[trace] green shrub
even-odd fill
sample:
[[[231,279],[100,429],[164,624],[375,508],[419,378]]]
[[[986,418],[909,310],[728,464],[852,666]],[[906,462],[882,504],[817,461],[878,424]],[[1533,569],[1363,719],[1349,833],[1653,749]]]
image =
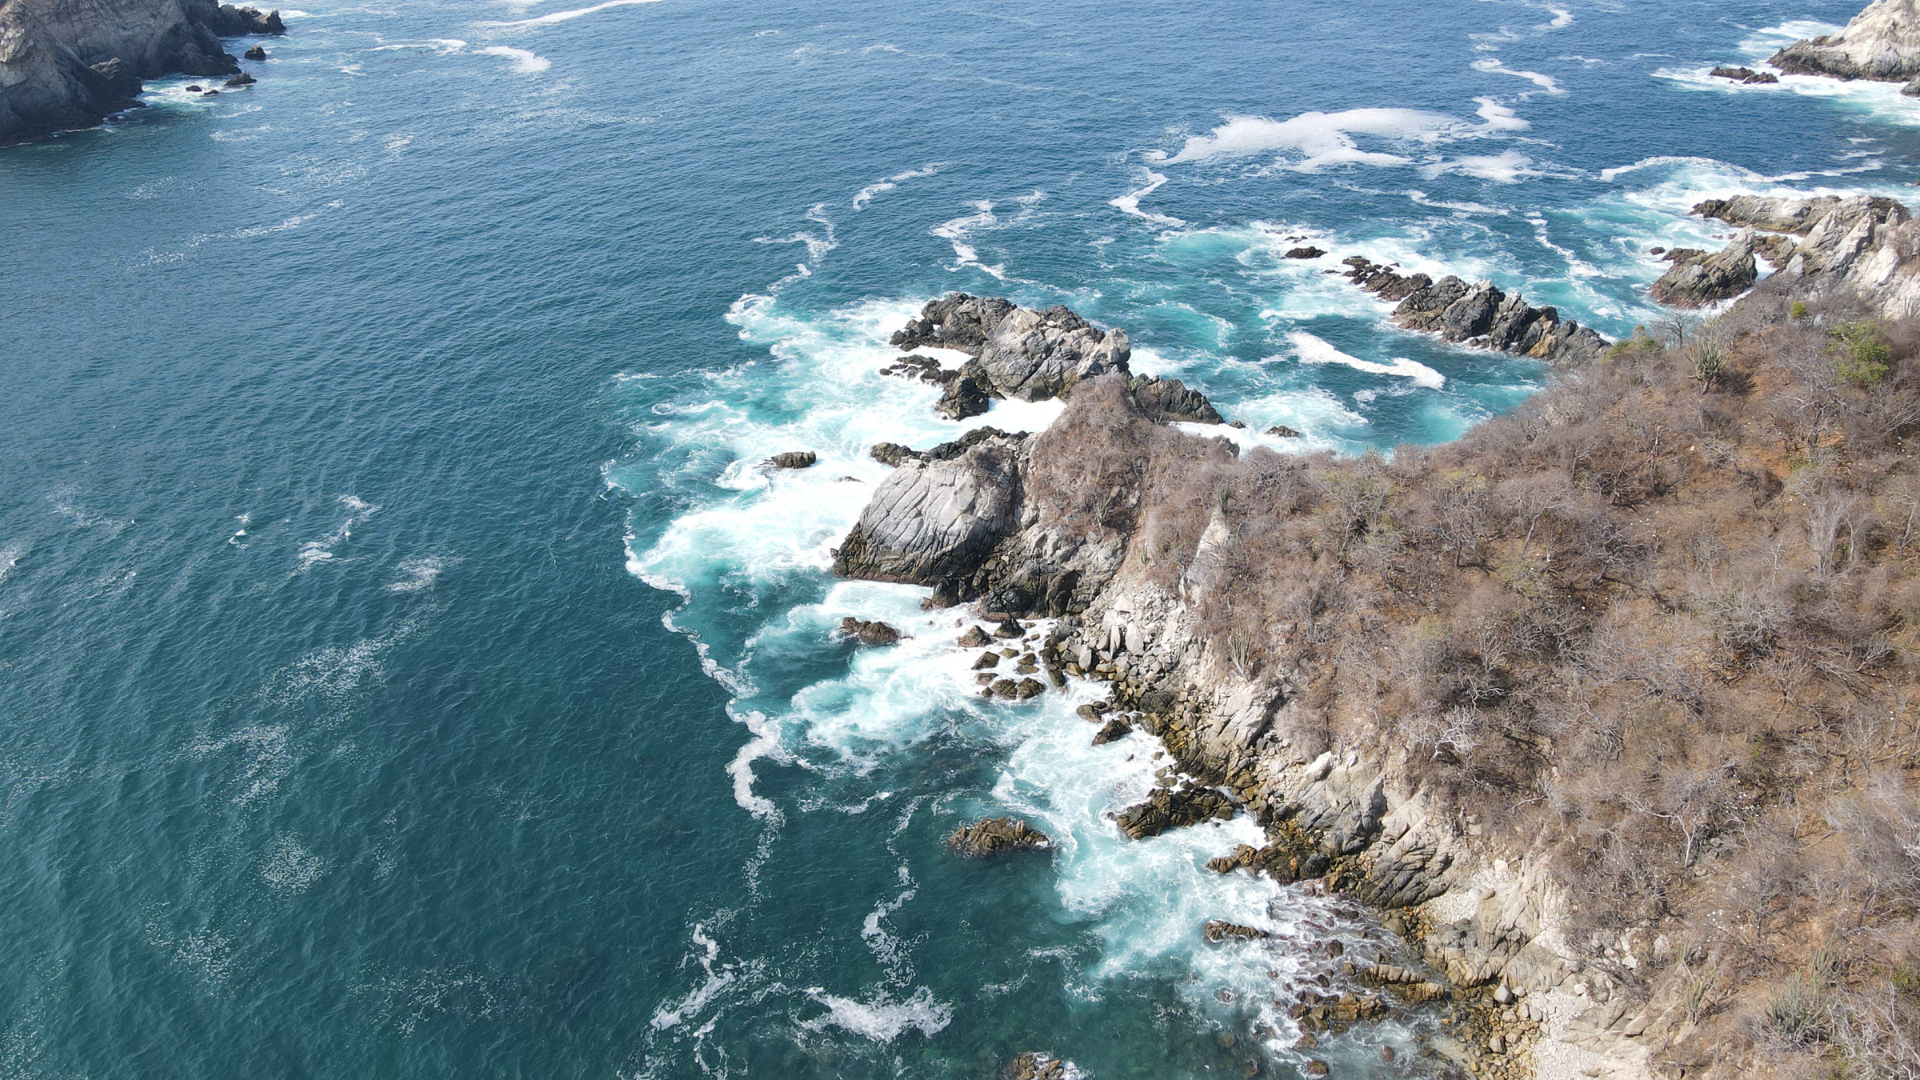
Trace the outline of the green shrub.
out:
[[[1705,384],[1712,385],[1724,374],[1726,359],[1725,348],[1714,338],[1702,338],[1694,345],[1692,362],[1695,377]]]
[[[1803,320],[1807,318],[1809,314],[1809,310],[1807,304],[1803,301],[1794,301],[1791,305],[1789,311],[1790,317],[1795,320]]]
[[[1826,1036],[1827,1005],[1822,988],[1816,981],[1796,972],[1790,975],[1768,1000],[1765,1014],[1767,1025],[1776,1036],[1788,1044],[1801,1045],[1822,1040]]]
[[[1844,380],[1863,389],[1877,384],[1888,372],[1892,359],[1892,350],[1883,328],[1874,321],[1859,321],[1839,325],[1829,332],[1829,352],[1835,356],[1835,373]]]

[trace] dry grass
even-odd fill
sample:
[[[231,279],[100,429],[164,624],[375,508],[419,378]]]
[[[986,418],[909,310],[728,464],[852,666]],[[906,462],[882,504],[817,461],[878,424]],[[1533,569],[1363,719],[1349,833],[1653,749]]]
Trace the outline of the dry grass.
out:
[[[1130,534],[1130,572],[1174,583],[1217,513],[1229,528],[1232,589],[1211,591],[1198,612],[1215,645],[1250,669],[1286,675],[1325,743],[1413,745],[1423,786],[1486,828],[1528,845],[1543,837],[1574,892],[1574,944],[1642,986],[1675,971],[1695,980],[1701,1054],[1788,1074],[1919,1078],[1920,754],[1920,475],[1911,441],[1920,431],[1920,325],[1883,325],[1847,309],[1798,309],[1765,287],[1716,322],[1637,338],[1453,445],[1351,459],[1249,453],[1152,426],[1107,386],[1086,386],[1036,449],[1033,492],[1050,522]],[[1692,944],[1625,965],[1618,948],[1626,931]]]

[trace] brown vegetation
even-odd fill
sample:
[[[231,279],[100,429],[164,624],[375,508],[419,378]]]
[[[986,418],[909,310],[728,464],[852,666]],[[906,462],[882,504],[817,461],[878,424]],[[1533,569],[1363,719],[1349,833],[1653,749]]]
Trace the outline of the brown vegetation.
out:
[[[1412,747],[1422,782],[1478,831],[1549,851],[1573,896],[1572,944],[1630,989],[1680,977],[1700,1028],[1672,1063],[1801,1075],[1920,1077],[1920,509],[1920,325],[1887,325],[1845,309],[1809,307],[1767,286],[1710,324],[1677,320],[1614,347],[1604,359],[1560,375],[1552,389],[1451,445],[1349,459],[1249,453],[1152,425],[1111,386],[1089,385],[1034,449],[1029,493],[1046,523],[1129,538],[1129,571],[1177,588],[1211,523],[1224,525],[1227,589],[1206,590],[1197,607],[1213,647],[1247,672],[1283,677],[1296,691],[1296,748],[1387,743]]]

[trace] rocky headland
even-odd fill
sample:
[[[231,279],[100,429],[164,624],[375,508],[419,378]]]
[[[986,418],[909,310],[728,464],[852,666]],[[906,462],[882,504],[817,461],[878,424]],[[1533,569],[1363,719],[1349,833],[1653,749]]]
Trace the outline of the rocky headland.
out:
[[[217,4],[212,0],[0,0],[0,145],[38,138],[53,132],[89,126],[114,113],[136,106],[142,80],[175,73],[202,76],[240,76],[238,62],[225,50],[219,38],[255,34],[282,34],[286,30],[277,10],[264,14],[256,9]]]
[[[1910,439],[1920,434],[1920,335],[1907,320],[1915,255],[1905,208],[1871,200],[1731,200],[1703,203],[1698,212],[1743,228],[1734,257],[1777,258],[1783,266],[1700,333],[1613,343],[1495,289],[1352,262],[1355,281],[1402,305],[1400,324],[1554,362],[1555,382],[1529,403],[1445,446],[1361,459],[1279,454],[1177,429],[1136,391],[1122,330],[1097,331],[1063,310],[1022,314],[1010,302],[958,296],[931,304],[895,344],[965,350],[995,393],[1068,397],[1064,413],[1039,434],[982,430],[932,451],[885,450],[897,463],[836,555],[839,574],[930,586],[930,606],[972,602],[981,620],[961,637],[989,694],[1010,664],[1053,681],[1100,680],[1108,700],[1080,709],[1095,743],[1146,730],[1171,757],[1147,800],[1113,810],[1115,827],[1135,839],[1241,813],[1265,826],[1267,843],[1223,852],[1209,865],[1339,895],[1373,909],[1379,930],[1366,944],[1269,942],[1258,929],[1218,921],[1195,929],[1221,948],[1312,948],[1321,981],[1287,986],[1301,1051],[1397,1008],[1439,1013],[1425,1050],[1487,1077],[1879,1076],[1920,1062],[1905,1035],[1920,1027],[1920,724],[1908,707],[1920,697],[1920,533]]]
[[[1670,306],[1696,308],[1735,297],[1751,288],[1759,278],[1757,259],[1764,258],[1780,276],[1808,295],[1829,296],[1872,305],[1886,318],[1901,319],[1914,313],[1920,300],[1920,236],[1906,207],[1890,199],[1866,196],[1795,199],[1742,195],[1699,202],[1691,212],[1738,227],[1740,233],[1719,253],[1679,249],[1664,254],[1673,267],[1652,285],[1652,298]]]
[[[1847,80],[1860,79],[1909,82],[1920,76],[1920,0],[1875,0],[1839,33],[1793,44],[1774,55],[1769,62],[1783,73],[1828,76]]]

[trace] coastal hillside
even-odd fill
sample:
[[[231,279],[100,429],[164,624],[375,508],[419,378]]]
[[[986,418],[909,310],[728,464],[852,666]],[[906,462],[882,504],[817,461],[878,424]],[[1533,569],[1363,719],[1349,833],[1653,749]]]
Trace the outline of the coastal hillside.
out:
[[[1879,299],[1798,273],[1773,277],[1718,318],[1675,317],[1594,354],[1566,358],[1544,393],[1449,445],[1351,457],[1277,454],[1157,421],[1117,373],[1089,375],[1052,426],[1032,437],[992,433],[905,460],[840,550],[840,572],[934,586],[937,602],[972,601],[982,619],[1058,618],[1027,670],[1109,683],[1098,741],[1128,728],[1156,734],[1180,764],[1155,799],[1119,817],[1124,831],[1148,835],[1239,809],[1265,825],[1267,846],[1220,852],[1216,870],[1306,880],[1366,902],[1407,936],[1413,953],[1347,967],[1354,986],[1428,986],[1410,1001],[1449,1001],[1437,1051],[1487,1076],[1911,1076],[1920,1059],[1920,556],[1920,323],[1886,316]],[[900,344],[927,342],[964,300],[933,303]],[[1025,697],[1044,688],[996,680],[983,693]],[[969,323],[943,341],[965,347],[993,333]]]
[[[230,76],[240,72],[235,58],[224,50],[220,37],[285,32],[278,13],[218,4],[211,0],[5,0],[0,3],[0,145],[38,137],[54,131],[87,126],[134,105],[142,80],[172,73],[205,76]]]

